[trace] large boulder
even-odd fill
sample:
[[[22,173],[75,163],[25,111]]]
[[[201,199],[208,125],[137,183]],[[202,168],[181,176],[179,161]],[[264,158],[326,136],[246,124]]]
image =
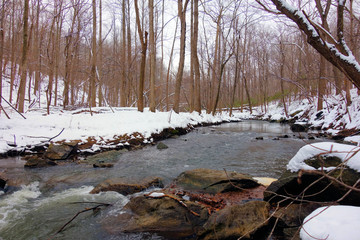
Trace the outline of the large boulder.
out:
[[[143,191],[144,190],[151,187],[163,187],[162,179],[158,177],[154,177],[152,178],[147,178],[142,181],[143,182],[138,183],[125,181],[124,179],[109,179],[97,185],[90,193],[92,194],[96,194],[100,192],[113,191],[117,192],[123,195],[127,195]]]
[[[264,226],[267,225],[267,221],[269,216],[269,210],[270,206],[267,202],[261,201],[252,201],[242,205],[236,205],[227,207],[217,212],[211,216],[204,226],[204,230],[200,235],[199,239],[209,240],[212,239],[237,239],[241,237],[249,238],[252,236],[254,239],[258,239],[261,237],[254,237],[252,235]]]
[[[71,143],[54,144],[50,144],[47,150],[46,151],[45,150],[44,157],[51,160],[65,160],[69,158],[71,154],[76,153],[78,144],[75,142],[69,142]]]
[[[360,206],[360,192],[356,191],[352,191],[348,194],[349,188],[343,185],[353,186],[360,178],[360,173],[345,166],[343,168],[335,169],[328,173],[329,177],[323,176],[323,173],[319,170],[291,172],[286,170],[279,179],[271,184],[266,190],[264,194],[264,200],[272,203],[276,203],[280,202],[282,205],[286,205],[290,201],[295,200],[300,203],[302,200],[322,202],[330,202],[340,200],[339,204],[346,204]],[[320,166],[327,167],[336,167],[342,161],[335,157],[322,158],[322,159],[314,157],[304,161],[310,166],[317,168]],[[289,198],[289,200],[284,201],[285,198]],[[335,178],[339,181],[334,181]]]
[[[277,219],[275,229],[275,239],[290,239],[299,240],[299,234],[298,230],[301,225],[306,217],[316,209],[324,205],[324,204],[312,202],[309,203],[305,202],[303,203],[295,204],[291,204],[284,207],[281,207],[273,213],[273,218]]]
[[[151,198],[144,196],[140,196],[132,199],[124,208],[122,213],[117,217],[119,222],[123,223],[122,232],[153,232],[170,239],[180,239],[192,236],[194,236],[208,218],[208,213],[206,208],[194,202],[186,201],[182,201],[182,204],[174,198],[165,197],[161,198]]]
[[[173,187],[174,185],[178,188],[189,191],[207,193],[214,194],[235,191],[240,191],[243,189],[249,189],[257,187],[260,185],[258,182],[249,175],[239,173],[235,172],[226,172],[222,170],[202,169],[194,169],[181,173],[173,182]]]

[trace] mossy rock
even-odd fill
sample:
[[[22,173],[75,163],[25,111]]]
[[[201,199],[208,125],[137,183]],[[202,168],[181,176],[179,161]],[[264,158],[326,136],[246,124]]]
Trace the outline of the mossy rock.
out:
[[[161,178],[157,177],[153,177],[151,178],[147,178],[142,181],[143,182],[138,183],[130,182],[123,179],[109,179],[97,185],[90,193],[92,194],[96,194],[100,192],[113,191],[117,192],[123,195],[127,195],[132,194],[143,191],[144,190],[151,187],[163,187],[163,182]]]
[[[128,204],[124,207],[124,211],[130,211],[130,215],[124,217],[129,217],[129,218],[123,230],[125,232],[153,232],[170,239],[182,239],[188,237],[194,236],[208,218],[207,209],[203,206],[194,202],[183,201],[187,208],[182,205],[177,201],[171,198],[166,197],[154,199],[143,196],[137,196],[139,197],[132,198]],[[199,217],[192,214],[189,210],[193,211],[199,214]]]
[[[242,188],[246,189],[258,187],[260,184],[254,179],[249,175],[239,173],[235,172],[226,172],[223,170],[219,170],[205,169],[199,168],[201,169],[195,169],[183,172],[173,181],[173,185],[184,190],[199,192],[214,194],[223,192],[236,191],[241,191]]]
[[[331,167],[335,167],[339,166],[342,162],[343,161],[339,158],[334,156],[324,156],[320,158],[322,159],[312,158],[308,159],[304,161],[307,165],[314,167],[316,169],[321,169],[321,167],[326,167],[324,168]]]
[[[237,239],[241,237],[248,239],[258,230],[267,225],[267,220],[269,216],[269,210],[270,206],[267,202],[261,201],[252,201],[242,205],[236,205],[227,207],[213,214],[209,219],[204,226],[204,230],[200,235],[198,239],[208,240],[213,239]]]

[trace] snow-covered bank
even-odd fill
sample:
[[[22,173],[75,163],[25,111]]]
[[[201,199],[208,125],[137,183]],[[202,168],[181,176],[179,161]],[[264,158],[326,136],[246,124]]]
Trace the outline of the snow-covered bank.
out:
[[[298,122],[308,124],[314,128],[324,130],[329,133],[335,134],[345,129],[355,129],[360,130],[360,98],[356,89],[355,88],[351,90],[351,103],[348,107],[343,94],[325,96],[323,103],[324,109],[318,111],[316,106],[317,100],[316,98],[307,98],[299,100],[294,99],[290,102],[286,102],[288,116],[286,116],[283,105],[280,100],[271,102],[266,110],[259,108],[255,108],[253,115],[261,116],[262,119],[279,121],[284,120],[297,119]]]
[[[97,143],[93,150],[118,136],[125,135],[129,136],[134,133],[139,133],[144,137],[145,141],[150,141],[151,134],[158,133],[167,128],[184,128],[201,124],[213,124],[222,122],[240,120],[236,117],[229,117],[227,113],[220,113],[214,116],[204,113],[200,114],[196,113],[183,113],[177,114],[174,112],[159,112],[153,113],[146,110],[143,112],[139,112],[132,108],[114,108],[114,113],[108,108],[93,108],[93,117],[87,109],[82,109],[74,111],[59,111],[46,116],[40,111],[33,111],[25,114],[25,119],[15,113],[11,114],[12,119],[8,119],[3,116],[0,122],[0,153],[4,153],[10,150],[18,149],[19,150],[28,146],[34,146],[50,139],[55,142],[60,141],[66,141],[79,140],[84,143],[91,136]],[[127,143],[118,143],[122,145]]]

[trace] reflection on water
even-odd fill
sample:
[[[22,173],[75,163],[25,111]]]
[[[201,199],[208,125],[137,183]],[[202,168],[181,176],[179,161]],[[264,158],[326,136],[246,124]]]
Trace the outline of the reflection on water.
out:
[[[94,216],[89,213],[85,214],[65,232],[59,235],[56,239],[162,239],[156,235],[130,234],[114,235],[101,226],[101,221],[108,215],[121,210],[128,199],[119,194],[107,193],[96,195],[87,194],[95,184],[109,178],[120,178],[136,180],[140,180],[148,176],[156,176],[163,177],[166,185],[182,172],[190,169],[199,168],[225,169],[249,174],[260,177],[279,177],[291,157],[306,143],[293,135],[288,126],[260,121],[244,121],[244,122],[224,124],[217,126],[198,128],[188,134],[175,139],[169,139],[162,141],[170,148],[163,150],[159,150],[154,146],[149,146],[136,151],[123,153],[113,156],[115,163],[114,167],[110,169],[94,169],[92,165],[80,164],[74,164],[38,169],[24,169],[22,160],[16,158],[0,159],[0,170],[7,175],[15,185],[22,186],[18,188],[11,189],[5,194],[0,194],[0,239],[46,239],[75,213],[85,207],[81,205],[71,205],[70,202],[83,201],[112,202],[114,206],[98,215]],[[291,137],[274,140],[274,139],[285,134]],[[263,140],[255,140],[259,137],[263,137]]]
[[[293,132],[289,129],[289,125],[285,124],[272,123],[264,121],[259,121],[253,120],[251,121],[246,121],[235,123],[229,123],[216,126],[216,129],[219,130],[234,132],[252,132],[257,133],[276,134],[289,134]]]

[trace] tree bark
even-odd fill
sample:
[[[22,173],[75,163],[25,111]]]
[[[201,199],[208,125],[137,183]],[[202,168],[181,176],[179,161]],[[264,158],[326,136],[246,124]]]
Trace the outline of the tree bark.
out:
[[[3,68],[3,61],[4,37],[4,30],[5,12],[5,0],[2,0],[2,6],[0,20],[0,96],[2,96],[2,86]],[[1,106],[2,98],[0,98],[0,106]],[[0,114],[1,112],[1,108],[0,109]]]
[[[195,103],[194,110],[201,114],[201,94],[200,73],[200,67],[198,55],[198,29],[199,9],[198,11],[199,0],[194,0],[194,17],[193,38],[193,43],[194,45],[192,55],[193,53],[194,63],[194,67],[195,87]]]
[[[155,98],[155,86],[156,66],[156,61],[155,44],[154,23],[154,0],[149,0],[149,33],[150,31],[149,37],[150,57],[150,107],[149,105],[150,109],[151,112],[155,112],[156,103]]]
[[[90,94],[89,105],[92,107],[96,107],[96,63],[97,65],[96,57],[97,53],[96,50],[97,46],[96,41],[97,35],[96,37],[97,32],[96,21],[96,0],[92,0],[93,22],[92,20],[93,25],[92,42],[92,46],[91,50],[92,54],[91,68],[90,79]]]
[[[17,99],[18,106],[18,110],[20,113],[24,113],[24,104],[26,87],[27,69],[27,65],[28,45],[28,24],[29,4],[29,0],[24,0],[24,4],[23,25],[23,45],[22,50],[21,67],[21,75],[20,84],[18,92],[18,101]]]
[[[180,20],[181,31],[180,40],[180,57],[179,61],[178,70],[176,77],[175,89],[174,102],[173,110],[177,113],[179,113],[180,97],[180,92],[183,75],[183,72],[185,60],[185,52],[186,32],[186,10],[189,0],[185,0],[184,7],[183,6],[183,2],[182,0],[178,0],[178,16]]]
[[[122,24],[121,28],[122,32],[122,46],[120,56],[122,65],[121,68],[120,87],[120,105],[121,107],[125,107],[126,105],[126,12],[125,14],[126,7],[125,9],[126,4],[126,0],[123,0],[122,3]]]
[[[143,95],[144,87],[145,73],[146,61],[148,32],[146,30],[144,36],[143,33],[142,26],[140,22],[139,10],[138,5],[138,1],[136,0],[134,1],[135,5],[136,21],[139,37],[141,44],[141,56],[140,73],[138,91],[138,98],[137,103],[138,111],[143,112],[144,106],[144,102]]]

